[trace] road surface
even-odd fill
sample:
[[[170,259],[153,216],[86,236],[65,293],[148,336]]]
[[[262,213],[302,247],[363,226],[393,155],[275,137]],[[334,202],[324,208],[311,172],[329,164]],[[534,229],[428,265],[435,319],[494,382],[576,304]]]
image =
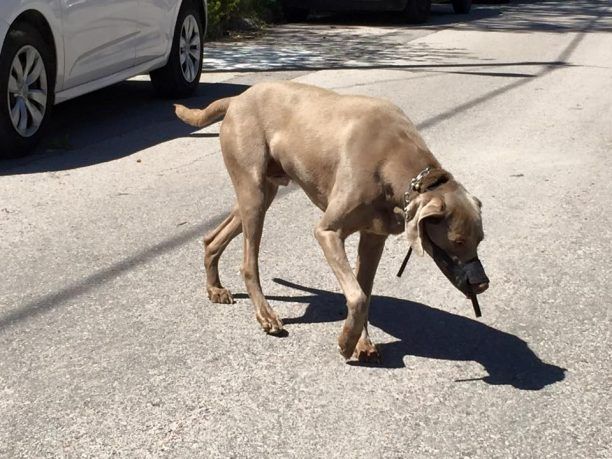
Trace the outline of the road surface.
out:
[[[160,457],[559,457],[612,458],[610,333],[612,218],[609,211],[612,194],[612,9],[607,1],[547,1],[478,6],[472,16],[453,16],[448,5],[436,6],[431,24],[412,28],[384,18],[369,24],[362,18],[316,18],[306,24],[281,26],[252,41],[211,43],[206,49],[205,71],[198,94],[184,103],[195,108],[268,79],[292,79],[350,93],[384,97],[396,103],[415,121],[435,155],[483,204],[486,237],[480,252],[492,285],[481,298],[483,318],[475,320],[470,304],[445,279],[430,259],[414,257],[402,279],[394,277],[407,248],[403,236],[389,239],[377,277],[371,315],[371,333],[384,354],[380,367],[345,363],[336,349],[336,338],[346,312],[343,296],[312,234],[320,213],[294,185],[282,191],[267,216],[261,258],[262,288],[286,324],[287,338],[267,337],[258,326],[240,277],[241,237],[231,244],[221,262],[222,279],[238,298],[235,305],[210,304],[203,289],[202,234],[216,225],[233,202],[233,192],[219,151],[218,124],[198,132],[174,119],[170,102],[155,99],[143,77],[58,106],[51,131],[37,155],[0,165],[0,456],[7,457]],[[352,259],[355,255],[355,237],[347,242]]]

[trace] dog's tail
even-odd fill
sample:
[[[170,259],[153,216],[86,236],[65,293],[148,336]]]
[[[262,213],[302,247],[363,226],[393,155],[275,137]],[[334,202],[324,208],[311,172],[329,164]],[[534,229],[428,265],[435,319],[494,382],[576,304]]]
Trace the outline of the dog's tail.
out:
[[[224,117],[227,111],[232,98],[228,97],[217,100],[213,102],[204,109],[189,109],[182,105],[178,104],[174,104],[176,116],[184,122],[194,127],[201,128],[208,126],[222,120]]]

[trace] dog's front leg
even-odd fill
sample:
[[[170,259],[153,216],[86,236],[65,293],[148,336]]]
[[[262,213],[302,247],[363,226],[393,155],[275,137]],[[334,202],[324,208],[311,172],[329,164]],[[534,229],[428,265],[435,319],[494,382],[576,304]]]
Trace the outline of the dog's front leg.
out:
[[[374,279],[380,259],[382,255],[387,236],[364,232],[361,231],[358,249],[358,254],[355,271],[357,279],[368,299],[367,303],[366,322],[362,333],[355,350],[355,357],[362,362],[380,362],[380,356],[378,350],[369,338],[367,318],[369,314],[369,308]]]
[[[332,269],[339,282],[347,301],[348,314],[338,341],[341,354],[347,359],[351,357],[359,340],[367,320],[367,313],[368,299],[352,270],[346,254],[344,243],[345,236],[340,229],[336,229],[325,223],[325,217],[315,230],[315,235],[322,248],[328,263]]]

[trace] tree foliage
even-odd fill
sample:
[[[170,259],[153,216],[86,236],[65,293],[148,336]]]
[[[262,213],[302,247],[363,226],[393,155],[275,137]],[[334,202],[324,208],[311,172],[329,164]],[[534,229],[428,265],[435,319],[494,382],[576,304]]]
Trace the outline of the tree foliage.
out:
[[[208,0],[208,28],[210,36],[220,36],[232,17],[238,14],[241,4],[241,0]]]
[[[280,15],[280,0],[208,0],[208,30],[211,37],[220,37],[228,27],[232,20],[239,18],[250,18],[266,22],[272,21],[278,19]]]

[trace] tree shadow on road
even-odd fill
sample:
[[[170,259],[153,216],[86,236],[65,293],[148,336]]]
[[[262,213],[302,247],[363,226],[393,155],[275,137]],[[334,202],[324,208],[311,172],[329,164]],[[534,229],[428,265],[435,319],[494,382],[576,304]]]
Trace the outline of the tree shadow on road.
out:
[[[478,72],[469,72],[481,76],[529,77],[534,75],[495,70],[499,67],[545,65],[565,65],[565,62],[547,61],[536,62],[526,61],[501,60],[474,50],[472,46],[461,46],[450,41],[422,40],[416,39],[438,31],[453,29],[471,31],[526,33],[540,32],[553,33],[612,31],[612,25],[606,14],[605,1],[585,1],[567,2],[550,0],[542,3],[530,1],[514,3],[503,7],[489,6],[475,8],[469,15],[452,15],[450,5],[435,5],[431,20],[427,24],[418,26],[405,26],[401,15],[376,13],[345,13],[311,17],[308,22],[300,24],[287,24],[271,29],[261,37],[241,42],[219,42],[209,44],[204,57],[204,72],[216,72],[220,69],[235,72],[269,72],[293,70],[386,69],[456,73],[467,73],[468,68],[483,68]],[[512,39],[508,37],[507,47],[512,47]],[[463,68],[463,72],[457,72],[454,68]]]
[[[557,33],[576,32],[582,29],[584,21],[604,13],[608,0],[576,0],[572,1],[560,0],[524,0],[502,1],[490,0],[475,2],[469,14],[455,14],[451,4],[432,4],[431,17],[425,24],[415,25],[406,25],[403,15],[397,12],[388,13],[372,12],[343,12],[311,15],[307,22],[309,24],[355,26],[403,26],[407,28],[442,29],[478,30],[504,32],[553,32]],[[599,22],[593,31],[612,31],[612,23],[608,20]]]
[[[399,68],[459,64],[485,64],[489,61],[462,47],[433,45],[423,41],[407,40],[404,29],[379,27],[373,32],[371,28],[344,26],[338,27],[316,24],[288,24],[270,30],[268,34],[257,39],[246,41],[240,44],[219,42],[210,44],[204,59],[204,72],[214,72],[220,69],[234,72],[343,69]]]
[[[607,0],[576,0],[572,1],[558,0],[514,0],[508,5],[477,5],[474,10],[475,16],[472,20],[468,14],[465,21],[453,21],[445,23],[443,19],[437,24],[452,28],[457,28],[463,30],[474,30],[498,32],[514,32],[531,33],[535,32],[558,33],[582,32],[585,23],[589,23],[593,18],[600,18],[589,30],[599,32],[612,32],[612,23],[606,16]],[[492,12],[496,10],[498,14],[482,14],[486,11]]]
[[[480,363],[488,373],[487,377],[466,379],[457,381],[481,380],[492,385],[509,385],[522,390],[540,390],[565,378],[565,369],[542,361],[529,347],[526,342],[514,335],[497,330],[478,321],[433,308],[416,302],[385,296],[373,296],[369,318],[371,324],[398,340],[380,345],[384,368],[404,368],[403,360],[406,355],[445,360],[472,361]],[[310,294],[305,296],[268,296],[270,300],[308,304],[302,317],[282,319],[285,324],[332,322],[339,321],[346,315],[345,302],[343,295],[300,285],[281,279],[274,279],[275,283]]]

